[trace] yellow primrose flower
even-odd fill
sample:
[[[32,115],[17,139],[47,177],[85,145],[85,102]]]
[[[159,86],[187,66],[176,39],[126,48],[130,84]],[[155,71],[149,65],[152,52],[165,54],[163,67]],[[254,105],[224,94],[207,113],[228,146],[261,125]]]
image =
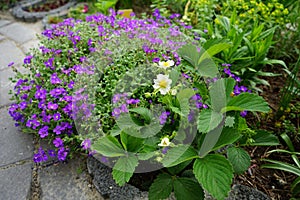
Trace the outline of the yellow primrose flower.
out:
[[[169,60],[167,61],[159,61],[159,63],[158,67],[165,69],[166,69],[174,65],[174,61],[173,60]]]
[[[161,141],[160,145],[159,143],[158,146],[162,146],[165,147],[170,145],[172,143],[170,142],[168,137],[164,137]]]
[[[157,79],[154,79],[154,86],[153,84],[154,89],[158,89],[162,95],[164,95],[168,93],[170,91],[171,87],[172,80],[170,78],[169,80],[169,75],[158,74],[157,77]]]

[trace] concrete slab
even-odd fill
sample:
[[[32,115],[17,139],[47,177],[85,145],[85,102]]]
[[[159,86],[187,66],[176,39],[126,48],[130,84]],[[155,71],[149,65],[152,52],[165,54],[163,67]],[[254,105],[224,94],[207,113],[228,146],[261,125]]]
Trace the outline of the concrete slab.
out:
[[[38,48],[39,46],[39,40],[31,40],[31,41],[24,43],[21,47],[23,51],[25,54],[30,51],[30,49],[34,48]]]
[[[92,200],[90,199],[104,200],[89,181],[90,179],[89,175],[86,170],[86,165],[85,161],[81,158],[75,158],[67,163],[68,164],[61,163],[58,165],[54,165],[44,168],[40,169],[39,174],[41,190],[42,190],[41,200],[70,200],[68,199],[77,200]]]
[[[6,200],[21,200],[21,199],[25,200],[29,192],[31,184],[31,169],[32,165],[33,164],[29,163],[28,164],[20,165],[13,167],[12,167],[5,169],[0,169],[0,189],[1,199]]]
[[[0,41],[5,39],[6,38],[2,35],[0,35]]]
[[[11,102],[10,97],[11,99],[11,95],[9,95],[9,92],[11,88],[12,90],[15,84],[10,81],[9,78],[15,76],[15,73],[11,70],[13,69],[8,68],[7,69],[0,71],[0,107],[7,105],[9,105]]]
[[[12,22],[8,20],[0,19],[0,27],[4,26]]]
[[[15,41],[20,44],[22,44],[26,42],[31,40],[36,39],[36,31],[33,30],[27,27],[26,27],[20,23],[13,23],[3,27],[0,29],[0,33]]]
[[[14,122],[8,113],[8,108],[4,108],[0,109],[0,153],[1,151],[0,158],[0,166],[2,166],[13,163],[17,161],[27,159],[31,159],[33,155],[33,143],[32,136],[28,134],[20,132],[17,127],[14,126]]]
[[[0,70],[2,70],[7,67],[7,66],[10,62],[14,62],[16,64],[22,64],[25,56],[21,50],[16,46],[14,42],[6,40],[2,40],[4,41],[0,41]],[[0,31],[2,30],[1,28]]]

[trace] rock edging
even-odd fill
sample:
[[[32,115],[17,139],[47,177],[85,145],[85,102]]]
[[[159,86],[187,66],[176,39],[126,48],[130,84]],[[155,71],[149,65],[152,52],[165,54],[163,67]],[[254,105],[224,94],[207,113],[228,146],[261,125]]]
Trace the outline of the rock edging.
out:
[[[106,166],[99,161],[93,157],[89,157],[87,160],[87,167],[89,172],[93,178],[93,183],[98,192],[103,196],[112,200],[117,200],[121,199],[126,200],[148,200],[148,192],[144,192],[133,186],[129,184],[121,187],[116,184],[111,175],[112,169]],[[232,189],[229,196],[226,200],[271,200],[268,196],[262,192],[250,187],[243,185],[236,184],[232,186]],[[215,200],[209,195],[207,193],[205,199],[207,200]],[[168,199],[175,199],[173,195]]]
[[[76,4],[77,3],[75,0],[71,0],[66,4],[58,8],[45,12],[26,12],[24,8],[37,4],[41,3],[44,1],[42,0],[36,0],[32,1],[23,1],[21,2],[17,5],[12,8],[12,14],[16,19],[21,20],[27,22],[35,22],[39,20],[48,15],[50,15],[60,13],[65,11]]]

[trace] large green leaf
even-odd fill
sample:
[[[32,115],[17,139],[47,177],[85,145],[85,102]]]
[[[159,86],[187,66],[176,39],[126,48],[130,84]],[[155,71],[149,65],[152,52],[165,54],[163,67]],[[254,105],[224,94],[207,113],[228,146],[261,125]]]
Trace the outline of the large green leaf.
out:
[[[205,134],[204,139],[201,144],[201,146],[198,154],[201,158],[207,155],[214,147],[217,143],[222,132],[223,126],[218,126],[218,127],[209,132]]]
[[[190,63],[196,68],[198,61],[200,57],[200,53],[197,51],[197,47],[194,45],[186,45],[182,46],[182,47],[178,49],[178,53],[182,58],[186,60]]]
[[[200,200],[204,199],[204,194],[203,190],[198,182],[197,182],[192,179],[184,177],[182,177],[174,180],[174,191],[176,199],[177,200]]]
[[[228,102],[227,106],[222,109],[222,112],[233,111],[244,111],[242,110],[252,111],[267,112],[269,111],[269,107],[266,101],[261,97],[255,94],[249,93],[243,93],[233,98]]]
[[[145,123],[148,124],[150,123],[153,116],[150,110],[146,108],[142,107],[136,107],[138,108],[133,108],[128,111],[136,113],[138,114],[144,118],[145,119]]]
[[[126,132],[123,132],[120,134],[121,142],[125,150],[129,152],[137,152],[143,147],[144,139],[140,138],[134,137],[125,133]]]
[[[224,158],[223,156],[215,154],[211,155],[208,155],[203,158],[199,159],[196,159],[194,163],[193,170],[196,178],[205,190],[207,190],[212,196],[218,200],[224,200],[227,196],[231,188],[231,186],[233,175],[233,170],[231,165],[229,161]]]
[[[172,81],[171,87],[173,87],[177,85],[177,82],[180,76],[180,73],[175,69],[173,69],[169,74],[169,76]]]
[[[231,163],[233,167],[235,173],[237,174],[241,174],[246,171],[249,167],[251,163],[250,161],[251,159],[249,155],[245,150],[244,150],[240,148],[232,147],[227,149],[227,155],[228,159]]]
[[[232,91],[233,87],[232,83],[232,79],[230,82],[230,78],[228,81],[225,80],[227,79],[220,79],[211,85],[209,92],[210,96],[211,104],[212,109],[216,112],[220,112],[222,108],[223,108],[226,106],[227,100],[227,91],[229,96]],[[228,86],[228,88],[225,87]],[[227,82],[227,84],[225,83]]]
[[[148,194],[149,200],[160,200],[165,199],[169,197],[173,189],[173,179],[171,175],[164,173],[163,173],[159,175],[158,176],[154,181],[149,189],[149,196]]]
[[[201,76],[213,78],[217,76],[219,72],[218,69],[217,65],[215,63],[212,59],[212,58],[209,57],[203,60],[199,64],[196,69],[197,71]]]
[[[175,166],[181,163],[198,157],[196,150],[191,147],[187,145],[178,145],[178,146],[171,148],[167,151],[167,153],[164,157],[162,161],[162,163],[164,166],[165,167],[170,167]]]
[[[182,90],[176,95],[180,106],[180,111],[183,116],[187,116],[188,115],[190,111],[189,100],[195,93],[194,90],[193,90],[189,88],[186,88]]]
[[[241,136],[241,135],[236,129],[227,127],[224,127],[220,136],[217,142],[212,150],[216,150],[226,145],[232,144],[238,140]]]
[[[210,109],[203,109],[200,113],[200,114],[198,118],[197,124],[197,128],[199,132],[206,133],[214,129],[222,122],[223,117],[224,116],[220,113],[215,112]]]
[[[230,48],[232,45],[228,43],[221,43],[213,45],[206,50],[203,55],[199,58],[198,63],[198,64],[202,64],[200,63],[202,62],[206,59],[212,59],[210,58],[217,54],[226,49]]]
[[[269,132],[262,130],[257,130],[256,133],[257,134],[252,137],[252,139],[255,141],[249,144],[252,146],[264,146],[279,145],[280,143],[277,137],[273,134]],[[246,144],[246,140],[247,140],[244,136],[240,141],[241,144]]]
[[[135,169],[138,164],[138,158],[132,155],[133,156],[125,157],[120,157],[117,161],[113,168],[112,175],[117,184],[121,186],[128,182],[132,176]]]
[[[123,148],[119,142],[116,138],[108,135],[100,138],[93,144],[92,143],[91,149],[96,151],[101,154],[108,157],[113,157],[124,156],[125,154],[125,152]]]

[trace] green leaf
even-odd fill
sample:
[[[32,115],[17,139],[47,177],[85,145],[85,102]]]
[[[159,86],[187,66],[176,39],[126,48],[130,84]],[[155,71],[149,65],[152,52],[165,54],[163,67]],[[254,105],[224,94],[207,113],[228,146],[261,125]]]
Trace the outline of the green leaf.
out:
[[[291,186],[291,190],[293,194],[293,196],[295,196],[300,193],[300,177],[296,178],[292,183]]]
[[[207,58],[202,61],[201,62],[197,67],[196,69],[197,71],[201,76],[213,78],[217,76],[218,72],[219,74],[218,68],[214,61],[213,62],[212,58]]]
[[[203,190],[198,182],[197,182],[192,179],[184,177],[182,177],[174,180],[174,191],[176,199],[177,200],[200,200],[204,199],[204,194]]]
[[[212,150],[216,150],[221,148],[227,145],[232,144],[238,140],[241,136],[241,134],[235,129],[227,127],[224,127],[220,136],[217,142],[213,148]]]
[[[100,138],[93,144],[92,145],[92,150],[96,150],[99,153],[105,156],[110,157],[115,157],[124,156],[125,154],[125,152],[118,140],[114,137],[108,135]]]
[[[169,197],[173,189],[173,181],[172,176],[168,175],[170,174],[163,173],[157,176],[157,177],[152,184],[149,189],[149,196],[148,194],[149,200],[160,200],[165,199]]]
[[[223,117],[224,116],[220,113],[215,112],[210,109],[203,109],[200,113],[199,118],[198,116],[197,128],[199,132],[206,133],[214,129],[222,122]]]
[[[231,47],[232,45],[228,43],[220,43],[218,44],[213,45],[206,50],[203,55],[199,58],[198,63],[199,64],[205,60],[206,59],[212,59],[210,58],[222,51]]]
[[[226,103],[227,103],[232,99],[231,95],[232,93],[236,82],[235,81],[233,78],[228,78],[224,79],[225,81],[225,87],[226,93],[225,91],[226,97]]]
[[[233,167],[235,173],[237,174],[241,174],[246,171],[249,167],[251,163],[250,161],[251,159],[249,155],[244,149],[233,147],[227,149],[227,157],[228,159],[231,163]]]
[[[233,170],[231,165],[229,161],[221,155],[214,154],[212,155],[208,155],[203,158],[196,159],[194,163],[193,170],[196,178],[203,188],[209,192],[212,196],[218,200],[224,200],[227,196],[231,189],[231,185],[233,176]]]
[[[223,108],[227,105],[226,104],[228,98],[228,101],[231,93],[233,89],[232,82],[232,80],[224,81],[227,79],[219,79],[214,83],[212,84],[209,92],[212,108],[215,112],[220,112],[222,108]],[[229,93],[228,96],[229,96],[227,99],[227,93]],[[226,88],[227,85],[229,88]],[[226,83],[227,81],[227,84]]]
[[[234,111],[244,111],[242,110],[252,111],[267,112],[269,111],[269,107],[266,101],[261,97],[255,94],[249,93],[243,93],[235,97],[230,100],[225,108],[223,108],[221,112]]]
[[[133,108],[128,111],[136,113],[140,115],[145,119],[145,123],[148,124],[150,123],[153,115],[152,114],[150,110],[146,108],[142,107],[136,107],[138,108]]]
[[[116,182],[118,185],[122,186],[127,182],[129,181],[132,176],[135,169],[138,164],[138,160],[137,157],[133,156],[128,156],[130,157],[123,157],[119,158],[113,168],[112,174],[113,178]]]
[[[280,143],[277,137],[273,134],[269,132],[262,130],[257,130],[256,132],[257,134],[252,137],[254,141],[254,142],[250,144],[253,146],[263,146],[280,145]]]
[[[182,90],[176,95],[180,106],[180,111],[181,115],[186,116],[188,115],[190,111],[189,100],[195,93],[193,92],[195,91],[189,88],[186,88]]]
[[[225,122],[225,126],[228,127],[234,127],[235,121],[235,117],[231,116],[226,116]]]
[[[217,143],[222,132],[223,126],[218,126],[218,127],[209,132],[205,134],[204,139],[202,142],[199,152],[199,155],[201,158],[207,155],[213,148]]]
[[[172,81],[171,87],[173,87],[177,85],[177,82],[180,76],[180,73],[175,69],[173,69],[169,74],[169,76]]]
[[[137,152],[143,147],[144,139],[135,137],[127,134],[125,132],[121,132],[120,136],[121,140],[121,142],[125,150],[131,152]]]
[[[172,167],[169,167],[167,168],[168,172],[172,174],[172,175],[176,175],[178,174],[188,166],[192,161],[192,159],[187,161],[186,161],[176,165]]]
[[[165,167],[170,167],[175,166],[181,163],[198,157],[196,150],[191,147],[187,145],[179,145],[169,149],[164,157],[162,161],[162,163],[164,166]]]
[[[297,168],[296,166],[286,163],[278,161],[267,159],[263,159],[263,161],[269,162],[272,164],[264,164],[260,167],[265,168],[267,168],[281,170],[292,173],[298,176],[300,176],[300,168]]]
[[[200,57],[200,53],[197,51],[197,47],[194,45],[186,45],[182,46],[182,47],[178,49],[178,53],[182,58],[186,60],[196,68],[198,61]]]

